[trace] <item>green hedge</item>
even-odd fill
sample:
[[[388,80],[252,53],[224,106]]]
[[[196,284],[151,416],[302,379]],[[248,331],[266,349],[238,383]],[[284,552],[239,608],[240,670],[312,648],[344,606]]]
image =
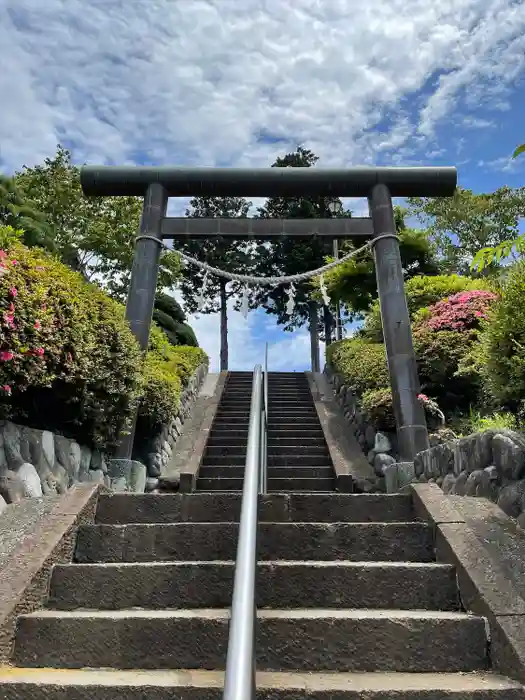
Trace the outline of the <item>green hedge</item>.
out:
[[[446,275],[426,276],[420,275],[407,280],[405,284],[405,291],[409,313],[412,319],[415,313],[444,299],[460,292],[476,290],[493,291],[493,287],[489,281],[454,275]],[[364,336],[375,342],[383,342],[379,302],[375,301],[370,311],[366,318],[363,331]]]
[[[197,366],[208,359],[200,348],[171,346],[160,329],[153,327],[149,351],[144,362],[124,316],[124,308],[95,286],[87,283],[81,276],[38,248],[29,249],[20,244],[14,231],[0,227],[0,345],[0,418],[8,418],[38,428],[60,432],[81,442],[109,449],[116,444],[121,423],[139,403],[139,416],[151,425],[162,423],[171,417],[178,407],[182,390]]]
[[[371,343],[361,338],[351,338],[332,343],[327,347],[326,360],[333,369],[344,378],[346,384],[352,388],[356,393],[361,394],[366,391],[388,386],[389,379],[384,346],[380,344]]]
[[[509,272],[502,290],[502,294],[481,337],[482,353],[477,358],[477,365],[490,392],[501,405],[523,415],[525,406],[525,260],[513,265]]]

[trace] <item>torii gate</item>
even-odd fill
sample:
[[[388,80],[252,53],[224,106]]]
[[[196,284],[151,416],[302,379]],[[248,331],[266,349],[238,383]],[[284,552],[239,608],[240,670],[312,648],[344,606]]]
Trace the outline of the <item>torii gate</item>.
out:
[[[457,183],[457,172],[455,167],[361,167],[345,169],[303,168],[272,168],[256,169],[226,168],[83,166],[80,176],[83,193],[88,196],[142,196],[145,200],[137,239],[126,308],[126,318],[143,352],[147,349],[153,310],[162,240],[168,239],[205,238],[219,235],[238,239],[245,238],[273,239],[283,236],[302,238],[317,235],[332,239],[351,237],[377,238],[373,246],[379,298],[401,461],[413,461],[417,453],[428,448],[428,434],[424,410],[417,398],[420,388],[405,292],[399,245],[394,220],[392,197],[427,196],[453,196]],[[193,196],[284,197],[368,197],[370,218],[291,219],[287,220],[166,218],[168,198]],[[119,445],[119,458],[131,458],[135,421]]]

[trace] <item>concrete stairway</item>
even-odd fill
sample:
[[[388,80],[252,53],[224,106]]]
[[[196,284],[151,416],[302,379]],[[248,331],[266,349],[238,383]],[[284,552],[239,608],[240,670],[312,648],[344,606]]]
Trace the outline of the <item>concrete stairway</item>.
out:
[[[433,529],[414,520],[410,495],[273,494],[262,499],[259,558],[257,667],[259,700],[524,700],[523,687],[489,672],[485,619],[463,613],[459,608],[454,568],[434,562]],[[0,700],[221,700],[240,498],[239,494],[199,493],[194,494],[101,496],[95,525],[80,527],[74,563],[53,568],[47,609],[19,617],[12,668],[0,670]]]
[[[269,418],[268,423],[268,491],[273,492],[314,491],[334,491],[335,473],[305,374],[301,373],[268,373]],[[253,374],[249,372],[229,372],[223,393],[202,460],[196,489],[204,491],[238,491],[242,489],[248,430],[248,424]]]

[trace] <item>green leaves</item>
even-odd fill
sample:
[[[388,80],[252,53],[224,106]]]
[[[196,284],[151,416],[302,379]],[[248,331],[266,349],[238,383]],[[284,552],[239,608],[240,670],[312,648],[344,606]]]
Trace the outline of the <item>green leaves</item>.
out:
[[[73,269],[81,272],[86,278],[99,280],[103,287],[115,298],[123,301],[128,288],[134,253],[134,242],[138,229],[142,208],[142,199],[134,197],[85,197],[80,186],[79,168],[72,164],[70,152],[58,145],[56,156],[33,168],[24,167],[15,177],[16,184],[20,191],[42,214],[52,230],[54,247],[63,261]],[[158,282],[158,289],[173,286],[180,274],[180,258],[173,252],[165,252],[161,257]]]
[[[521,144],[521,145],[517,147],[513,153],[512,158],[514,159],[521,154],[525,152],[525,144]]]
[[[513,189],[505,186],[489,194],[475,194],[470,190],[458,188],[454,196],[450,198],[409,198],[410,212],[428,225],[431,238],[435,243],[444,271],[466,274],[473,270],[480,271],[477,263],[482,262],[484,266],[500,264],[507,245],[514,245],[519,233],[519,219],[525,214],[525,188]],[[479,250],[498,249],[492,257],[486,252],[478,257]]]

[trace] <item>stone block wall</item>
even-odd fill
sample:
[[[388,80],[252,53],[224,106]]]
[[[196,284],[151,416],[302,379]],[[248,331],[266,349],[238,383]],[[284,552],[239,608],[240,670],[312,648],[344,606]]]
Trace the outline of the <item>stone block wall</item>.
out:
[[[340,375],[333,373],[329,367],[325,366],[324,373],[332,385],[335,398],[341,409],[349,429],[360,445],[369,462],[373,467],[377,477],[377,490],[386,491],[384,480],[387,469],[398,462],[397,445],[397,437],[395,431],[377,431],[369,421],[366,414],[360,410],[358,398],[351,388],[345,384],[343,379]]]
[[[445,493],[453,495],[485,497],[498,504],[507,515],[518,519],[520,525],[525,526],[525,436],[518,432],[507,430],[488,430],[483,432],[438,444],[425,451],[418,454],[414,463],[416,481],[431,481],[437,483]]]
[[[182,431],[183,424],[187,420],[191,413],[203,382],[208,372],[208,366],[203,364],[197,368],[196,372],[186,387],[182,395],[179,410],[168,425],[163,426],[159,433],[151,438],[144,446],[138,446],[133,458],[146,465],[148,480],[146,489],[151,490],[156,487],[158,478],[165,470],[173,453],[175,445]]]
[[[335,397],[341,408],[349,428],[353,433],[373,466],[378,478],[378,490],[389,491],[399,490],[411,482],[435,482],[445,493],[453,495],[486,497],[499,505],[508,516],[515,518],[525,528],[525,435],[511,430],[489,430],[459,438],[450,430],[442,429],[430,434],[430,448],[418,454],[414,463],[400,463],[396,449],[396,434],[391,432],[382,433],[377,431],[368,423],[366,415],[359,408],[358,398],[339,375],[333,373],[327,366],[325,372],[333,387]]]
[[[167,463],[182,429],[182,424],[190,414],[201,385],[207,372],[207,366],[201,365],[183,392],[179,412],[168,425],[163,427],[161,432],[137,450],[139,457],[135,455],[133,460],[110,459],[103,452],[80,445],[75,441],[54,433],[18,425],[9,421],[0,421],[0,511],[9,503],[17,502],[23,498],[49,496],[65,493],[70,487],[79,482],[101,483],[114,490],[140,492],[155,488],[158,476]]]
[[[48,496],[65,493],[73,484],[80,482],[92,482],[110,485],[106,455],[98,450],[92,450],[60,435],[15,424],[9,421],[1,421],[0,426],[0,495],[2,499],[0,506],[18,501],[23,498]]]

